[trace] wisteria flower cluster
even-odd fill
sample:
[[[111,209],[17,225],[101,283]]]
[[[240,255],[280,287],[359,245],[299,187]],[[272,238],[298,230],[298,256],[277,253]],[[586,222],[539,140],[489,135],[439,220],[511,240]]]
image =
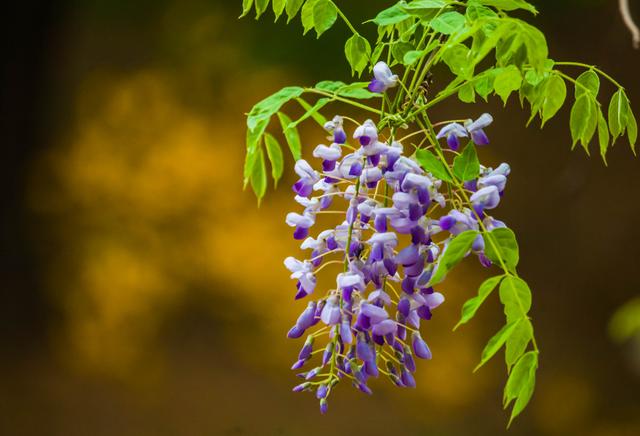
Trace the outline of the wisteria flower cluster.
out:
[[[633,151],[637,137],[637,123],[624,88],[609,75],[592,65],[550,59],[545,35],[536,27],[510,13],[516,11],[538,12],[527,0],[402,0],[382,10],[362,25],[376,27],[377,40],[371,45],[333,0],[242,0],[242,17],[254,10],[259,18],[271,3],[276,20],[286,12],[289,21],[299,15],[305,33],[314,29],[318,37],[340,22],[351,32],[343,51],[353,76],[369,72],[369,81],[346,82],[325,80],[310,86],[286,86],[254,105],[248,114],[244,184],[251,187],[260,202],[268,187],[267,160],[274,184],[285,174],[284,148],[268,128],[277,117],[298,178],[293,187],[298,208],[285,217],[306,256],[288,257],[284,264],[296,282],[295,297],[308,303],[288,333],[289,338],[306,338],[292,369],[304,380],[293,391],[313,391],[319,400],[321,412],[327,412],[329,395],[340,381],[348,381],[364,393],[371,393],[372,379],[383,376],[399,387],[414,387],[418,359],[431,359],[432,353],[420,331],[445,299],[442,281],[465,257],[498,274],[488,277],[462,306],[458,326],[468,323],[491,294],[497,294],[505,314],[505,324],[486,342],[478,368],[503,349],[507,375],[503,398],[504,408],[511,407],[510,422],[523,411],[533,395],[540,353],[531,316],[532,291],[518,273],[519,247],[514,232],[491,214],[503,199],[510,165],[503,163],[492,168],[481,165],[478,153],[489,143],[488,130],[494,119],[484,110],[475,109],[476,119],[440,120],[439,106],[456,101],[478,106],[495,95],[506,105],[516,100],[545,126],[567,101],[571,101],[569,125],[573,146],[580,144],[586,152],[595,141],[603,161],[615,140],[626,135]],[[303,146],[297,126],[306,121],[318,123],[331,135],[313,150],[313,163],[302,158]],[[324,111],[328,105],[342,105],[371,115],[362,123],[344,115],[327,120]],[[305,113],[293,121],[282,109],[288,103],[298,103]],[[613,88],[607,109],[602,101],[601,78]],[[582,69],[575,78],[567,70]]]
[[[467,184],[473,208],[447,209],[449,194],[440,192],[444,183],[407,155],[401,142],[381,138],[374,123],[368,119],[353,131],[354,146],[347,144],[342,117],[338,116],[324,126],[331,134],[331,145],[319,144],[312,155],[319,159],[318,170],[301,158],[294,167],[299,179],[293,186],[296,201],[302,208],[302,212],[290,212],[285,223],[294,228],[293,237],[302,241],[300,248],[310,252],[304,261],[289,256],[284,262],[296,284],[296,300],[317,294],[317,299],[309,302],[287,335],[292,339],[308,334],[292,370],[307,369],[299,374],[305,381],[295,387],[294,391],[315,391],[323,414],[328,408],[327,398],[336,384],[345,378],[364,393],[372,393],[367,381],[382,374],[397,386],[415,387],[416,358],[431,359],[431,351],[420,332],[421,323],[431,319],[433,310],[445,301],[443,294],[434,290],[431,280],[440,258],[453,237],[467,230],[478,230],[478,216],[489,229],[504,227],[503,223],[487,215],[485,211],[496,208],[504,191],[510,166],[503,164],[495,169],[483,168],[480,176]],[[335,276],[335,288],[316,290],[317,275],[324,267],[340,263],[342,271]],[[466,133],[482,132],[483,144],[488,142],[482,128],[491,122],[490,114],[485,114],[465,128],[453,122],[441,130],[440,137],[458,126]],[[339,217],[337,224],[310,237],[310,230],[322,213]],[[483,237],[479,233],[474,239],[470,250],[487,268],[492,263],[485,255]],[[317,342],[325,335],[329,338],[320,348]],[[315,347],[322,354],[314,364]]]

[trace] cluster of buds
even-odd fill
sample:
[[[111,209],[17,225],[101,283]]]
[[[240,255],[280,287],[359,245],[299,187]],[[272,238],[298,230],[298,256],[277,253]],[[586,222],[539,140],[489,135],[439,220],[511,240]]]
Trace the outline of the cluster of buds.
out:
[[[456,207],[442,181],[427,172],[410,156],[405,155],[401,142],[381,138],[374,123],[368,119],[352,132],[355,146],[348,144],[342,117],[338,116],[324,126],[330,134],[331,145],[319,144],[312,155],[321,160],[321,170],[317,170],[305,160],[296,161],[295,169],[300,178],[293,186],[296,201],[303,209],[301,213],[290,212],[285,223],[294,228],[293,235],[310,254],[304,261],[289,256],[284,262],[296,284],[296,300],[318,294],[317,300],[310,301],[288,333],[289,338],[299,338],[307,334],[305,342],[292,369],[303,371],[298,374],[305,381],[295,387],[294,391],[315,391],[322,413],[326,413],[328,396],[339,381],[349,379],[357,389],[370,394],[369,380],[382,374],[400,387],[414,387],[415,358],[430,359],[433,355],[420,333],[421,323],[431,319],[433,310],[444,302],[444,296],[433,288],[430,281],[449,242],[458,234],[466,230],[477,228],[481,219],[488,230],[505,225],[485,212],[496,207],[503,193],[510,166],[502,163],[497,169],[483,168],[478,178],[465,184],[465,190],[471,192],[469,207]],[[439,136],[474,136],[480,133],[486,139],[483,129],[492,119],[486,114],[465,127],[459,124],[445,126]],[[335,287],[318,292],[316,276],[320,270],[333,264],[340,264],[340,272],[336,274]],[[321,214],[340,217],[336,225],[310,236],[310,231]],[[482,265],[488,266],[492,263],[484,254],[484,240],[479,234],[471,249]],[[381,74],[378,79],[392,85],[393,79]],[[310,367],[315,356],[318,363]]]

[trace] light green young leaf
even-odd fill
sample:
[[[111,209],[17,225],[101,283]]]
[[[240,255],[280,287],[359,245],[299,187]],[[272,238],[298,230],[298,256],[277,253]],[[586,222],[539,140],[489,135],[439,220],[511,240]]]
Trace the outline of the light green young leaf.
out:
[[[403,61],[402,63],[407,66],[412,65],[420,58],[424,51],[420,50],[410,50],[404,54]]]
[[[548,48],[544,34],[537,28],[521,20],[515,20],[518,25],[516,31],[520,32],[522,40],[526,48],[528,61],[528,63],[541,72],[544,68],[548,60]]]
[[[465,14],[467,18],[471,21],[473,21],[484,18],[494,18],[498,17],[495,11],[488,7],[481,5],[477,2],[469,2],[467,6]]]
[[[475,103],[475,91],[474,86],[472,82],[468,82],[468,83],[461,87],[458,92],[458,97],[462,102],[469,103]]]
[[[376,17],[372,20],[376,25],[381,26],[393,25],[401,22],[412,17],[407,13],[403,9],[403,4],[400,2],[392,6],[379,12]]]
[[[397,41],[390,46],[392,55],[396,62],[403,63],[405,55],[410,51],[415,50],[413,44],[406,42],[401,41]]]
[[[509,426],[514,418],[519,415],[526,406],[532,396],[535,385],[536,372],[538,365],[538,351],[531,351],[524,354],[517,362],[512,370],[504,390],[504,397],[505,409],[514,399],[516,400],[514,404],[509,422]]]
[[[251,175],[253,171],[254,166],[258,156],[258,147],[252,151],[247,151],[245,158],[243,172],[243,188],[244,190],[250,181]]]
[[[330,0],[317,0],[313,9],[313,20],[316,33],[318,38],[327,30],[333,26],[337,18],[337,6]]]
[[[251,186],[257,198],[258,198],[258,204],[264,196],[266,191],[267,186],[267,182],[266,165],[264,155],[262,148],[258,148],[256,155],[256,159],[252,169],[250,178]]]
[[[502,228],[497,228],[488,233],[484,233],[485,241],[485,253],[488,258],[497,265],[501,266],[501,261],[504,263],[508,270],[514,272],[519,260],[519,249],[514,232],[508,228],[504,227]]]
[[[454,75],[466,78],[472,77],[474,65],[471,61],[469,48],[462,44],[454,44],[445,49],[442,55],[442,59]]]
[[[315,4],[320,0],[307,0],[302,7],[301,14],[301,20],[303,27],[303,35],[307,35],[305,34],[314,27],[314,10]]]
[[[461,325],[466,323],[473,318],[478,309],[503,278],[505,276],[495,276],[487,279],[481,284],[478,290],[478,295],[466,301],[462,307],[461,312],[461,318],[454,328],[453,330],[455,330]]]
[[[355,34],[347,40],[345,46],[345,55],[351,67],[352,73],[356,72],[359,76],[367,66],[371,51],[370,43],[363,37],[358,34]]]
[[[278,116],[280,121],[281,127],[287,142],[290,151],[294,160],[298,161],[301,157],[301,144],[299,134],[297,128],[294,127],[290,129],[287,128],[293,121],[285,114],[281,112],[278,112]]]
[[[520,320],[516,320],[516,321],[508,323],[504,326],[490,339],[485,347],[482,352],[481,357],[480,363],[474,368],[473,372],[475,372],[487,362],[501,348],[512,333]]]
[[[514,329],[510,337],[506,340],[505,356],[506,366],[510,369],[515,362],[522,356],[533,337],[533,327],[531,323],[528,319],[521,319],[521,320]]]
[[[286,11],[288,19],[287,18],[287,23],[288,23],[296,16],[299,11],[305,0],[286,0]]]
[[[286,0],[272,0],[272,7],[274,14],[275,20],[273,21],[277,22],[277,21],[284,11],[284,9],[286,5]]]
[[[609,127],[612,137],[613,142],[624,133],[628,120],[627,103],[627,98],[624,90],[620,87],[613,95],[610,101],[608,112],[608,117]]]
[[[494,84],[495,93],[501,97],[505,105],[510,94],[514,91],[518,90],[522,84],[522,76],[519,69],[513,65],[510,65],[505,68],[496,76]]]
[[[557,112],[562,106],[566,97],[566,85],[564,81],[560,76],[554,75],[548,78],[543,92],[541,105],[542,121],[542,126],[557,113]]]
[[[480,163],[474,146],[472,142],[469,142],[467,146],[464,148],[463,152],[454,159],[453,170],[454,175],[459,179],[463,181],[467,181],[472,180],[478,177],[480,170]]]
[[[256,18],[257,19],[264,13],[268,6],[270,0],[255,0]]]
[[[629,111],[627,123],[626,127],[627,129],[627,133],[630,145],[633,152],[635,155],[635,144],[637,139],[638,131],[637,122],[635,117],[629,105]]]
[[[252,108],[247,117],[247,126],[249,130],[253,130],[257,127],[259,122],[266,119],[267,120],[274,114],[279,111],[282,106],[290,100],[300,96],[304,91],[304,89],[300,87],[292,86],[283,88],[277,92],[259,102]]]
[[[505,11],[509,11],[519,9],[523,9],[528,11],[534,14],[538,13],[537,9],[532,5],[523,0],[478,0],[478,2],[487,6],[491,6]]]
[[[501,301],[504,307],[504,312],[508,322],[510,322],[527,317],[527,314],[531,306],[531,290],[525,281],[518,277],[508,276],[501,282],[499,293]]]
[[[434,273],[429,282],[429,286],[432,286],[442,281],[446,275],[456,264],[460,262],[469,251],[474,240],[477,236],[478,232],[474,230],[467,230],[455,236],[446,246],[438,262]]]
[[[311,116],[316,122],[319,126],[324,127],[327,121],[325,117],[321,114],[318,112],[313,112],[312,110]],[[312,107],[311,105],[301,98],[296,98],[296,101],[302,106],[305,111],[309,111],[313,108]]]
[[[275,137],[268,133],[265,133],[265,143],[268,157],[271,164],[272,172],[271,170],[272,177],[274,181],[274,184],[277,188],[277,182],[282,176],[284,168],[283,155],[280,144]]]
[[[595,72],[591,70],[587,70],[580,75],[576,80],[575,89],[575,98],[577,99],[586,93],[590,93],[590,94],[594,99],[597,98],[600,86],[600,81],[599,77]]]
[[[332,100],[329,98],[325,97],[318,99],[314,105],[308,109],[306,111],[301,117],[294,122],[289,124],[286,129],[294,128],[299,124],[310,117],[317,113],[323,107]]]
[[[251,9],[253,4],[253,0],[243,0],[242,5],[242,14],[238,17],[241,18],[245,16],[249,13]]]
[[[486,102],[488,96],[494,89],[495,77],[503,70],[500,68],[493,68],[483,72],[474,78],[474,84],[475,90]]]
[[[253,130],[247,129],[246,136],[246,145],[247,153],[253,153],[258,147],[263,134],[269,122],[269,118],[267,118],[258,120],[255,127]]]
[[[451,182],[453,181],[445,167],[441,161],[432,153],[428,150],[424,149],[420,149],[416,151],[416,159],[423,169],[430,173],[437,178],[447,182]]]
[[[609,143],[609,132],[606,120],[600,108],[598,108],[598,113],[597,128],[599,144],[600,154],[606,166],[607,165],[606,156],[607,151]]]
[[[465,16],[455,11],[450,11],[442,14],[435,18],[429,23],[430,27],[436,31],[445,35],[450,35],[459,31],[463,29],[466,21]]]
[[[570,116],[570,129],[574,147],[578,140],[589,155],[588,145],[592,138],[595,132],[597,124],[597,109],[596,102],[590,96],[585,93],[576,100],[572,108]]]

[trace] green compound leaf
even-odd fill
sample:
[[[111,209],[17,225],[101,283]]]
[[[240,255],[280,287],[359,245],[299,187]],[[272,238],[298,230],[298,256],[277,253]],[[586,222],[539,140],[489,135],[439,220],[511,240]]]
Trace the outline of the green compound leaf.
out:
[[[623,89],[618,89],[611,98],[608,110],[608,114],[609,128],[614,141],[624,133],[624,129],[627,123],[628,117],[626,101],[626,96]]]
[[[268,133],[265,133],[265,144],[268,158],[271,164],[272,172],[271,170],[272,177],[274,181],[274,184],[277,188],[277,182],[282,176],[284,168],[284,160],[283,155],[280,144],[275,137]]]
[[[547,79],[542,96],[541,106],[542,120],[542,126],[557,113],[562,106],[566,98],[566,93],[567,93],[565,81],[561,77],[554,75]]]
[[[432,286],[442,281],[446,275],[454,266],[460,262],[469,251],[474,240],[477,236],[478,232],[474,230],[467,230],[454,237],[446,246],[437,264],[435,272],[429,282],[429,286]]]
[[[367,89],[369,82],[356,82],[348,84],[340,81],[321,81],[315,85],[315,89],[335,94],[337,96],[360,99],[380,98],[382,94],[369,92]]]
[[[404,54],[402,63],[407,66],[412,65],[421,57],[424,52],[421,50],[410,50]]]
[[[287,115],[281,112],[278,112],[278,116],[280,121],[281,127],[287,142],[289,149],[294,160],[298,161],[301,157],[301,143],[299,135],[297,128],[288,128],[292,121]]]
[[[283,105],[292,99],[300,96],[304,91],[303,87],[291,86],[289,87],[285,87],[254,105],[247,117],[247,126],[250,131],[252,131],[256,129],[261,121],[268,120],[273,115],[280,110]]]
[[[607,122],[600,108],[598,108],[598,113],[597,128],[600,154],[606,166],[606,155],[609,143],[609,132]]]
[[[473,83],[469,82],[461,87],[458,92],[458,97],[462,102],[469,103],[473,103],[477,100],[475,98],[476,92]]]
[[[485,254],[492,262],[499,266],[503,263],[509,271],[514,272],[519,261],[519,249],[514,232],[508,228],[497,228],[489,232],[484,234],[485,242]]]
[[[313,106],[308,108],[304,114],[298,119],[294,122],[289,124],[285,129],[295,128],[299,124],[310,117],[312,117],[319,112],[319,110],[332,100],[329,98],[319,98]]]
[[[572,108],[570,116],[570,129],[574,147],[578,140],[589,155],[588,145],[592,138],[595,132],[597,124],[597,106],[595,101],[588,93],[584,93],[576,100]]]
[[[424,149],[416,150],[416,158],[419,163],[426,171],[430,173],[434,176],[444,181],[451,182],[453,181],[444,165],[434,154],[429,151]]]
[[[517,362],[512,370],[504,390],[504,405],[506,409],[513,400],[515,400],[508,426],[512,423],[513,419],[519,415],[526,406],[531,398],[535,387],[536,373],[538,365],[538,351],[531,351],[524,354]]]
[[[485,347],[482,352],[481,357],[480,363],[474,368],[473,372],[475,372],[487,362],[502,347],[510,336],[519,322],[521,320],[516,320],[505,325],[490,339]]]
[[[430,27],[436,31],[445,35],[450,35],[460,31],[464,28],[466,20],[465,16],[459,13],[460,12],[450,11],[442,14],[435,18],[429,23]]]
[[[269,0],[255,0],[256,17],[254,18],[258,19],[266,10],[268,6],[269,2]]]
[[[496,76],[494,85],[495,93],[501,97],[505,105],[509,96],[512,92],[517,90],[521,87],[523,78],[519,69],[515,65],[510,65],[505,68]]]
[[[480,3],[487,6],[491,6],[505,11],[509,11],[519,9],[523,9],[528,11],[534,14],[538,13],[537,9],[529,3],[523,0],[476,0]]]
[[[454,44],[443,50],[442,59],[454,75],[465,78],[470,78],[473,73],[474,64],[471,61],[470,51],[468,47],[462,44]]]
[[[411,15],[404,11],[402,3],[398,3],[378,13],[378,15],[372,20],[376,25],[381,26],[385,26],[397,24],[407,19],[411,18]]]
[[[307,0],[302,7],[301,12],[301,20],[303,27],[303,35],[305,35],[309,30],[313,29],[315,24],[314,21],[314,9],[315,5],[320,0]]]
[[[476,76],[473,81],[475,90],[486,102],[489,95],[494,89],[495,77],[503,70],[500,68],[492,68],[485,71]]]
[[[255,163],[251,166],[253,167],[251,172],[250,179],[251,186],[255,194],[258,199],[258,204],[260,201],[264,196],[266,191],[267,186],[267,182],[266,165],[264,155],[262,148],[258,148],[255,158]]]
[[[530,289],[526,282],[519,277],[507,276],[501,283],[499,291],[500,299],[504,307],[504,311],[508,323],[519,319],[526,319],[529,310],[531,306],[531,302],[532,298]]]
[[[253,4],[253,0],[243,0],[242,5],[242,14],[238,17],[241,18],[245,16],[249,13],[251,9]]]
[[[522,355],[526,350],[533,337],[533,327],[529,319],[523,318],[517,325],[512,333],[506,342],[505,359],[508,369],[510,369],[513,365]]]
[[[316,33],[318,38],[327,30],[333,26],[337,18],[337,8],[331,0],[317,0],[313,9],[313,20]]]
[[[296,100],[307,112],[311,111],[311,117],[315,120],[318,125],[324,128],[324,124],[325,125],[327,121],[325,117],[323,115],[316,111],[312,111],[312,106],[307,102],[301,98],[296,98]]]
[[[468,181],[476,178],[480,171],[480,163],[473,143],[469,142],[461,154],[454,159],[453,170],[454,175],[459,179],[463,181]]]
[[[359,76],[367,66],[371,53],[371,48],[369,42],[363,37],[358,34],[355,34],[347,40],[345,44],[345,55],[351,67],[352,75],[356,72]]]
[[[462,307],[461,312],[461,318],[454,328],[453,330],[455,330],[461,325],[466,323],[474,317],[478,309],[505,276],[495,276],[487,279],[481,284],[478,290],[478,295],[466,301]]]
[[[287,15],[287,23],[288,23],[296,16],[303,4],[305,0],[286,0],[286,8],[285,8]]]
[[[575,97],[576,99],[585,94],[588,93],[595,99],[598,94],[600,86],[600,80],[598,75],[592,70],[584,71],[576,80],[575,89]]]
[[[274,13],[274,17],[275,17],[274,21],[277,22],[277,21],[284,11],[286,4],[286,0],[272,0],[272,8]]]

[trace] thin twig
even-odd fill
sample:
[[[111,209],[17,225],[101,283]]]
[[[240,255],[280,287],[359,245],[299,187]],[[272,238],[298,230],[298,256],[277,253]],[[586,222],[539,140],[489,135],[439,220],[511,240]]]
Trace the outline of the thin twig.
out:
[[[619,7],[622,18],[626,26],[630,32],[632,36],[633,47],[636,49],[640,49],[640,30],[634,21],[630,11],[629,4],[628,0],[619,0]]]

